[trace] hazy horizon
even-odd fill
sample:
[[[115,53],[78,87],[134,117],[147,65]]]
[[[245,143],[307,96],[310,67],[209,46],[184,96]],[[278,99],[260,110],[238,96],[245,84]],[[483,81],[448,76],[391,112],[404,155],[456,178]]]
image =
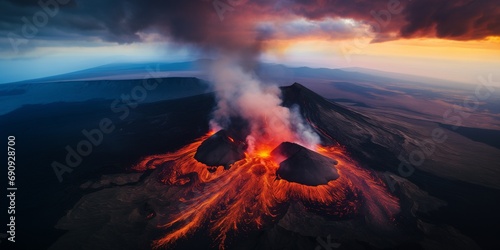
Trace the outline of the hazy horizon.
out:
[[[83,66],[75,66],[59,67],[51,71],[45,71],[38,73],[33,73],[33,75],[29,75],[13,73],[10,79],[7,72],[4,74],[2,79],[0,79],[0,84],[6,84],[20,82],[32,81],[49,77],[56,77],[62,75],[88,70],[94,69],[110,65],[123,65],[128,64],[132,65],[151,64],[167,64],[182,63],[195,62],[201,60],[205,60],[208,58],[194,58],[193,60],[163,61],[153,60],[155,61],[111,61],[108,63],[98,64],[100,63],[92,64],[82,63]],[[298,63],[287,63],[272,61],[262,61],[259,63],[282,65],[291,68],[295,68],[306,67],[314,69],[318,69],[322,68],[329,69],[337,69],[347,71],[357,70],[357,69],[361,70],[376,71],[386,73],[392,73],[405,75],[411,77],[418,77],[432,79],[454,83],[477,85],[479,83],[472,81],[458,80],[450,78],[450,79],[438,75],[434,76],[430,75],[419,75],[412,72],[405,72],[374,67],[373,68],[367,67],[355,66],[337,67],[337,68],[319,65],[315,66],[313,64],[305,65]],[[182,77],[186,75],[178,75]],[[127,79],[125,75],[123,79]],[[207,59],[210,60],[217,60],[215,59]],[[33,66],[36,68],[41,68],[39,67]],[[176,76],[174,73],[172,77]]]

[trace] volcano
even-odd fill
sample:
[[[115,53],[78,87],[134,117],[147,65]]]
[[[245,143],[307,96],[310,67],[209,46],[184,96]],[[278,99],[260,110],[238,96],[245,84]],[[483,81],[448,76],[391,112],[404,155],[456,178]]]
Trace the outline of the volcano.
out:
[[[294,143],[286,142],[281,144],[271,152],[271,156],[275,158],[279,164],[280,168],[276,171],[277,176],[291,182],[294,182],[306,185],[315,186],[327,184],[329,181],[336,180],[339,176],[337,169],[333,166],[339,163],[338,162],[306,148]]]
[[[242,142],[237,141],[228,135],[228,133],[224,130],[220,130],[220,131],[211,136],[200,145],[196,152],[194,156],[195,159],[211,168],[209,169],[214,170],[213,167],[224,166],[225,170],[229,168],[231,164],[244,158],[245,158],[245,147],[246,145]]]
[[[297,144],[288,142],[283,142],[270,153],[270,155],[276,163],[279,163],[279,168],[276,173],[278,178],[293,182],[311,186],[325,185],[330,181],[337,179],[339,176],[337,169],[333,166],[339,163],[335,160],[322,155]],[[206,165],[209,172],[215,172],[219,166],[223,166],[226,171],[235,163],[246,157],[245,151],[248,146],[243,142],[233,139],[226,130],[220,130],[203,141],[197,149],[194,158],[199,162]]]
[[[145,226],[133,232],[142,232],[138,237],[150,239],[154,248],[179,249],[316,249],[320,246],[328,249],[332,235],[346,249],[360,249],[360,245],[373,249],[438,248],[449,247],[475,249],[474,243],[451,226],[428,224],[428,212],[439,209],[447,203],[430,195],[408,180],[389,174],[386,179],[380,171],[395,168],[398,162],[396,157],[409,134],[375,117],[363,114],[328,100],[299,84],[281,88],[282,106],[298,110],[306,123],[321,139],[320,145],[308,146],[293,141],[283,140],[276,144],[257,144],[253,149],[241,134],[234,135],[235,126],[216,131],[206,131],[196,139],[191,139],[171,152],[145,156],[132,169],[145,174],[134,183],[113,187],[111,191],[86,196],[61,221],[57,228],[93,232],[111,230],[107,233],[120,234],[114,223]],[[94,218],[94,213],[108,207],[112,219],[100,228],[73,229],[69,225],[84,218]],[[204,96],[191,98],[188,102],[197,103],[203,98],[204,113],[189,113],[186,119],[207,114],[216,104],[215,99]],[[66,249],[64,243],[72,241],[64,239],[56,249]],[[133,240],[136,233],[122,232]],[[208,124],[208,119],[192,126]],[[389,182],[394,186],[393,192],[388,188]],[[116,203],[120,204],[120,209],[116,209]],[[128,223],[133,218],[135,223]]]
[[[319,135],[323,144],[340,146],[346,149],[360,164],[369,166],[373,168],[386,170],[392,166],[397,166],[399,162],[395,156],[399,154],[401,150],[400,145],[404,144],[405,134],[389,125],[380,121],[352,110],[333,102],[327,100],[309,89],[298,83],[294,83],[293,85],[281,88],[282,92],[283,106],[289,107],[298,106],[302,115]]]
[[[374,225],[382,225],[393,221],[399,210],[398,198],[389,193],[385,184],[372,170],[362,168],[346,149],[362,145],[358,137],[343,137],[337,138],[328,134],[332,128],[328,126],[324,129],[323,117],[335,116],[336,126],[345,127],[353,123],[357,126],[368,126],[368,118],[329,102],[298,84],[286,88],[282,88],[284,105],[300,105],[300,109],[307,122],[301,125],[301,130],[306,132],[309,125],[316,133],[323,133],[324,144],[305,146],[299,144],[300,136],[294,137],[289,134],[300,134],[300,132],[285,133],[277,132],[287,138],[282,139],[273,134],[260,133],[254,134],[243,134],[234,127],[208,133],[204,136],[174,152],[147,157],[133,168],[137,170],[161,168],[160,179],[162,183],[173,186],[183,187],[186,191],[179,194],[183,210],[167,216],[166,222],[161,226],[170,230],[154,243],[158,247],[166,247],[207,226],[220,248],[224,248],[243,231],[256,231],[277,223],[285,214],[286,208],[292,204],[302,204],[306,210],[328,216],[330,219],[339,221],[366,218]],[[273,118],[264,117],[264,125]],[[297,138],[297,142],[286,141],[293,138]],[[350,141],[346,139],[352,140],[346,147],[342,144]],[[276,112],[286,110],[277,108]],[[245,142],[240,139],[247,138]]]

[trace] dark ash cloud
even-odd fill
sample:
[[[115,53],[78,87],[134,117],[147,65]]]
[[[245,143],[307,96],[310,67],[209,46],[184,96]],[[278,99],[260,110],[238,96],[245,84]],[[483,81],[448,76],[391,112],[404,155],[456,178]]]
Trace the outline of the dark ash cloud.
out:
[[[57,40],[67,40],[91,38],[120,43],[130,43],[141,41],[141,33],[156,33],[174,41],[191,44],[201,49],[221,51],[225,53],[240,53],[250,57],[261,50],[263,41],[273,39],[274,32],[262,28],[261,20],[269,23],[302,18],[317,21],[328,19],[348,18],[373,26],[381,41],[390,34],[399,34],[394,39],[402,37],[435,37],[458,40],[482,39],[487,37],[500,35],[500,6],[497,0],[361,0],[247,0],[205,0],[111,0],[107,1],[91,0],[40,0],[44,2],[68,2],[59,6],[59,13],[50,19],[46,27],[40,27],[42,36],[37,36],[38,39]],[[0,34],[5,38],[10,31],[20,35],[23,24],[22,17],[32,18],[35,13],[42,10],[37,0],[7,0],[0,2]],[[340,33],[326,38],[344,37]],[[397,8],[399,12],[387,12],[392,8]],[[222,12],[225,20],[219,20]],[[219,14],[216,10],[215,4],[219,9]]]

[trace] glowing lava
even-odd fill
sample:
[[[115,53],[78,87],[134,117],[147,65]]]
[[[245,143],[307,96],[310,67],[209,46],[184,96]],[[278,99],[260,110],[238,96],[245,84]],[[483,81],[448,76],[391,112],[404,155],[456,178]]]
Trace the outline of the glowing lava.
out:
[[[265,149],[260,149],[255,152],[255,156],[261,158],[269,158],[270,156],[270,154],[271,150]]]
[[[179,201],[183,208],[170,216],[167,223],[161,226],[168,230],[166,235],[153,243],[156,248],[170,245],[182,237],[186,237],[201,228],[207,227],[221,249],[229,244],[231,238],[241,232],[261,229],[265,226],[277,222],[286,211],[287,205],[291,202],[302,202],[311,212],[320,212],[336,219],[344,219],[359,215],[363,215],[375,224],[387,224],[399,210],[398,200],[387,192],[385,185],[372,173],[356,166],[342,149],[333,147],[317,147],[315,151],[340,162],[336,166],[340,176],[337,180],[331,181],[326,185],[307,186],[277,178],[276,173],[280,164],[274,160],[270,153],[272,149],[270,145],[256,145],[254,152],[247,153],[245,158],[232,164],[230,169],[226,170],[220,167],[214,172],[209,172],[207,166],[195,160],[194,156],[199,145],[214,133],[212,132],[207,135],[173,153],[149,156],[133,168],[141,171],[162,166],[161,181],[166,184],[185,187],[185,191]]]

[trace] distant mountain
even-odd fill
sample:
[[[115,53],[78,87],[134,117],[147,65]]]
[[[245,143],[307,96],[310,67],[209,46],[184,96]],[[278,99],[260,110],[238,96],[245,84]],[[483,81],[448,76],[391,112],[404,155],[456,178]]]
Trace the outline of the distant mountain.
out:
[[[205,81],[192,77],[186,78],[171,77],[167,78],[160,78],[150,79],[146,81],[142,79],[130,80],[85,80],[75,81],[19,83],[5,84],[0,84],[0,115],[7,113],[26,105],[44,104],[60,102],[78,102],[96,99],[110,100],[110,104],[115,100],[133,99],[138,98],[147,103],[165,100],[176,99],[206,93],[210,91],[210,85]]]
[[[384,71],[364,68],[356,67],[351,67],[347,68],[342,68],[343,71],[354,72],[375,76],[380,77],[403,80],[408,82],[417,83],[421,83],[434,85],[438,85],[442,87],[448,87],[452,88],[463,87],[467,87],[467,84],[429,77],[421,76],[391,72]]]
[[[467,84],[459,83],[431,78],[402,74],[355,67],[338,69],[301,67],[292,67],[281,64],[262,63],[256,67],[256,74],[266,80],[270,80],[287,85],[291,82],[298,81],[305,78],[310,79],[318,79],[336,81],[367,82],[385,84],[392,83],[417,85],[425,84],[448,88],[467,88]],[[151,75],[156,75],[156,77],[179,76],[185,77],[190,76],[202,78],[207,77],[202,70],[213,60],[209,59],[201,59],[194,61],[170,63],[160,62],[132,63],[121,63],[109,64],[65,74],[23,81],[19,83],[33,83],[63,81],[104,80],[125,80],[142,79]]]
[[[133,80],[147,78],[152,78],[151,75],[158,77],[159,76],[168,76],[167,72],[184,72],[200,70],[206,60],[200,60],[196,61],[171,63],[157,63],[153,62],[147,63],[119,63],[109,64],[87,69],[59,75],[23,81],[20,83],[48,82],[92,80]]]

